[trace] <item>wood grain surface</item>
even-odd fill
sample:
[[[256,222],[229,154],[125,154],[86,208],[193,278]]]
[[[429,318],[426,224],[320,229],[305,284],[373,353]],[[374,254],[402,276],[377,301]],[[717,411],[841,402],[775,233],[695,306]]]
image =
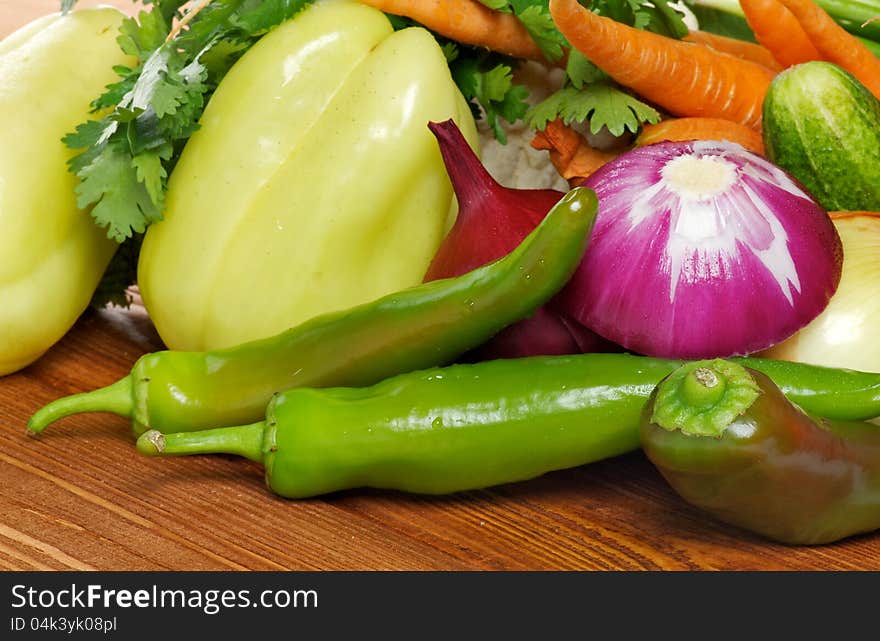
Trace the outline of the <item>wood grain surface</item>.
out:
[[[350,491],[315,500],[288,501],[272,496],[264,487],[260,467],[244,460],[221,456],[163,460],[146,459],[136,454],[128,422],[112,415],[88,414],[67,418],[36,438],[25,434],[25,421],[39,406],[59,396],[96,388],[124,376],[139,355],[162,346],[143,308],[86,313],[67,336],[34,365],[0,380],[0,569],[213,570],[273,569],[376,570],[689,570],[880,569],[880,535],[863,536],[823,547],[794,548],[771,544],[713,521],[679,500],[639,452],[589,466],[550,474],[532,481],[435,499],[380,491]],[[0,0],[0,35],[57,5],[53,0]]]

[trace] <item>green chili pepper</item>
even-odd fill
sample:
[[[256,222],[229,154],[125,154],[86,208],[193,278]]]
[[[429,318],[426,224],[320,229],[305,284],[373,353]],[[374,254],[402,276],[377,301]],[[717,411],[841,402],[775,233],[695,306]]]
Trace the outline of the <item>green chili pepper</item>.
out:
[[[643,450],[679,495],[719,519],[780,542],[795,544],[820,544],[880,528],[880,427],[867,423],[813,417],[791,402],[766,374],[731,362],[716,360],[686,364],[660,383],[645,408],[640,435]]]
[[[56,400],[34,413],[27,427],[38,433],[55,420],[78,412],[109,411],[132,419],[135,435],[149,429],[187,431],[260,420],[274,392],[301,386],[358,386],[371,384],[396,374],[446,363],[482,343],[508,325],[531,314],[567,282],[583,255],[597,211],[596,195],[587,188],[576,188],[563,197],[533,232],[508,256],[459,277],[426,283],[348,310],[320,316],[277,336],[221,350],[204,352],[162,351],[145,355],[134,364],[129,376],[105,388]]]
[[[285,497],[301,498],[353,487],[377,487],[432,494],[453,492],[532,478],[548,471],[581,465],[638,448],[641,409],[658,382],[676,367],[673,361],[622,354],[589,354],[583,355],[499,360],[406,373],[367,388],[293,389],[273,397],[262,423],[187,433],[146,432],[138,440],[138,450],[149,455],[174,455],[218,452],[238,454],[265,464],[268,488]],[[819,379],[824,368],[793,364],[782,369],[791,377]],[[863,410],[876,415],[880,409],[876,390],[880,375],[862,375],[863,381],[873,380],[873,396],[861,398]],[[791,392],[806,404],[816,397],[803,386]]]

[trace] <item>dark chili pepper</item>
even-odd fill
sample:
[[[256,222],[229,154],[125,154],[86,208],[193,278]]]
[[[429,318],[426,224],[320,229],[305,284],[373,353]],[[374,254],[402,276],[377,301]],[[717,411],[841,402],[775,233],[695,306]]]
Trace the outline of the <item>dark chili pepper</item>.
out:
[[[833,420],[811,416],[789,400],[767,374],[718,359],[686,364],[660,383],[645,408],[640,435],[644,452],[681,497],[721,520],[780,542],[792,544],[821,544],[880,528],[880,427],[869,423]]]
[[[566,283],[583,256],[598,207],[595,195],[589,188],[578,188],[568,193],[553,207],[539,226],[508,256],[458,277],[426,283],[345,311],[323,315],[275,336],[228,349],[206,352],[162,351],[145,355],[136,362],[128,377],[101,389],[56,400],[34,413],[27,427],[37,433],[57,419],[79,412],[106,411],[132,418],[135,435],[149,429],[188,431],[260,420],[273,393],[295,387],[366,386],[398,373],[444,364],[486,341],[505,326],[530,315]]]
[[[348,488],[377,487],[432,494],[453,492],[532,478],[549,471],[581,465],[636,449],[639,444],[639,423],[643,407],[655,385],[676,366],[672,361],[622,354],[589,354],[500,360],[458,365],[403,374],[366,388],[294,389],[277,394],[268,407],[265,422],[198,432],[164,434],[152,430],[138,438],[138,450],[149,455],[175,455],[219,452],[238,454],[265,464],[268,488],[285,497],[301,498]],[[788,373],[811,372],[811,366],[791,364]],[[808,403],[813,395],[794,392],[794,396]],[[875,393],[872,413],[880,411]],[[880,381],[880,375],[873,375],[874,386]]]

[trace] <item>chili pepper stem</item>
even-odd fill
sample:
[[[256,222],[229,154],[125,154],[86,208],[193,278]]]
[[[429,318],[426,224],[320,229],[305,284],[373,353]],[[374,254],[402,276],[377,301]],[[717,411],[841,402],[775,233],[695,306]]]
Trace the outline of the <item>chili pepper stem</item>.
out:
[[[754,379],[743,366],[731,362],[718,359],[687,363],[676,370],[658,385],[651,421],[663,428],[672,431],[677,430],[690,435],[720,437],[729,425],[752,405],[760,393],[760,389]]]
[[[264,460],[263,446],[266,423],[258,422],[247,425],[211,429],[192,432],[162,433],[157,430],[147,430],[137,440],[136,447],[140,453],[149,456],[172,456],[220,453],[238,455],[262,464]]]
[[[720,373],[707,367],[699,367],[690,372],[683,380],[681,391],[684,400],[690,405],[696,407],[704,406],[709,407],[719,402],[725,393],[726,381]]]
[[[133,408],[133,384],[131,376],[127,376],[108,386],[92,391],[61,398],[47,404],[32,415],[27,424],[27,429],[33,433],[40,433],[51,423],[67,416],[83,412],[110,412],[127,418],[131,416]]]

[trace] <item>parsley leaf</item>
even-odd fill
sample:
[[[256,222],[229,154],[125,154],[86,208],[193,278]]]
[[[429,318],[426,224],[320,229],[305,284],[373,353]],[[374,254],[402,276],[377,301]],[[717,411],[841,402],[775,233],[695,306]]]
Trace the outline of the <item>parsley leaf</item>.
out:
[[[567,41],[556,28],[549,11],[549,0],[478,0],[484,5],[493,10],[515,15],[523,25],[548,61],[554,62],[561,59],[565,49],[569,48]]]
[[[493,10],[507,13],[511,13],[512,9],[508,0],[479,0],[481,4],[482,4]]]
[[[280,0],[276,2],[267,2],[263,0],[245,0],[239,10],[230,17],[230,23],[251,36],[262,35],[285,20],[291,17],[310,4],[312,0]]]
[[[79,152],[67,164],[78,178],[77,201],[81,208],[91,207],[91,215],[107,234],[126,248],[117,252],[116,264],[96,299],[123,301],[125,296],[109,293],[120,274],[134,274],[140,237],[149,225],[162,219],[167,179],[187,139],[196,131],[207,100],[229,68],[258,38],[315,0],[213,0],[189,21],[185,29],[168,39],[174,19],[180,19],[186,0],[145,0],[146,10],[122,21],[117,41],[123,51],[137,59],[137,65],[114,67],[120,79],[92,102],[93,110],[107,115],[82,124],[63,139],[66,146]],[[72,9],[76,0],[62,0],[62,9]],[[118,263],[125,260],[135,261],[126,271]]]
[[[530,127],[541,130],[551,121],[560,118],[567,124],[587,123],[591,132],[596,133],[605,128],[617,137],[628,131],[636,133],[642,124],[658,122],[661,116],[657,110],[617,85],[599,68],[576,50],[571,48],[566,64],[566,81],[564,87],[530,109],[524,118]],[[689,33],[681,14],[669,0],[653,0],[649,3],[639,0],[593,0],[584,4],[597,13],[638,29],[648,30],[670,37],[679,38]]]
[[[105,145],[90,163],[79,172],[80,183],[76,190],[78,196],[77,203],[80,208],[85,208],[94,203],[91,213],[98,225],[107,228],[109,237],[120,242],[131,236],[133,232],[144,233],[147,224],[161,219],[161,211],[150,196],[145,184],[139,180],[138,172],[131,157],[124,151],[117,149],[116,145],[105,143]]]
[[[483,68],[480,61],[473,57],[455,59],[451,66],[452,75],[463,94],[472,106],[475,116],[479,116],[479,110],[474,103],[482,107],[484,118],[497,139],[504,144],[507,140],[506,133],[502,126],[500,118],[512,123],[523,117],[528,109],[527,99],[529,90],[521,85],[514,85],[511,66],[503,63]]]
[[[536,129],[543,129],[549,121],[559,118],[566,124],[589,122],[590,131],[595,134],[605,127],[612,135],[619,136],[628,131],[636,133],[641,123],[658,123],[661,116],[655,109],[622,90],[611,82],[595,82],[583,91],[571,86],[556,92],[530,110],[527,116],[528,125]]]

